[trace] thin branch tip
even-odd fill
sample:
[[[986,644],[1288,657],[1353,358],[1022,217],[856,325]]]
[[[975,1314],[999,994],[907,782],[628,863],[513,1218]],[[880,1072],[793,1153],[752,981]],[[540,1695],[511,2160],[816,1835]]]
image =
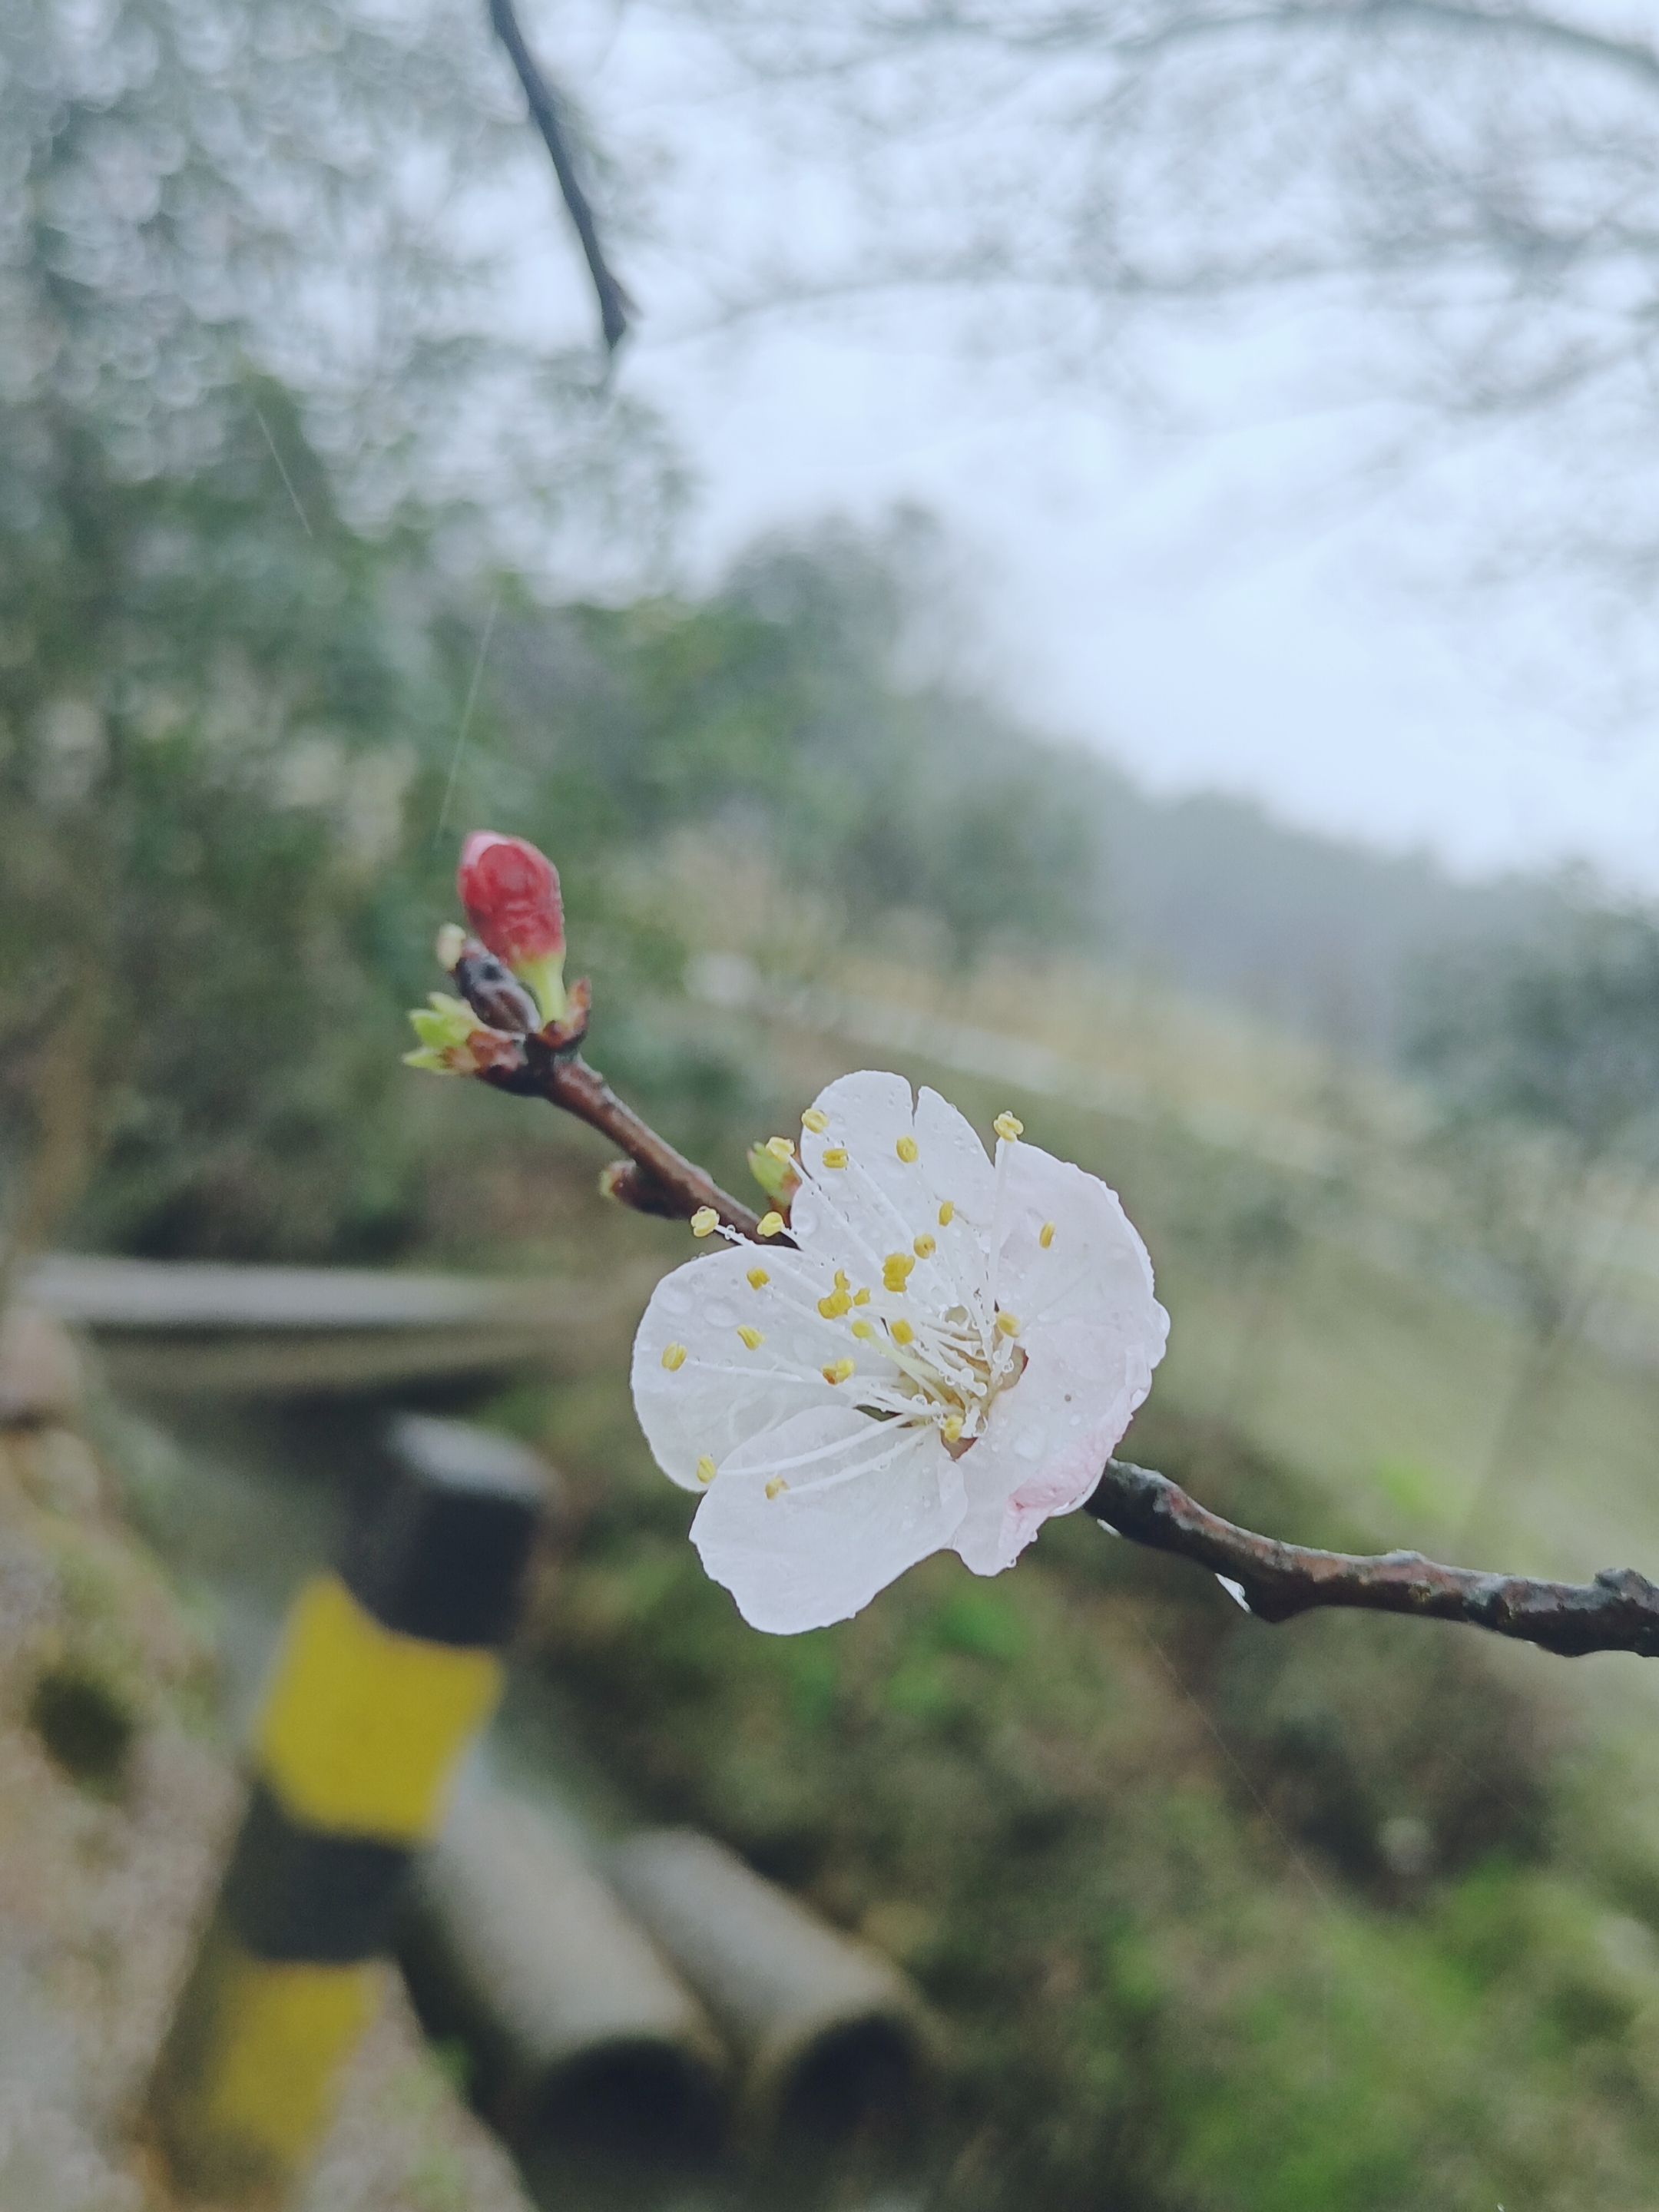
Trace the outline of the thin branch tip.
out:
[[[1659,1657],[1659,1588],[1633,1568],[1601,1569],[1589,1583],[1575,1584],[1445,1565],[1409,1550],[1366,1556],[1290,1545],[1243,1528],[1208,1510],[1164,1475],[1124,1461],[1111,1460],[1085,1509],[1127,1540],[1191,1561],[1212,1573],[1254,1617],[1274,1626],[1311,1610],[1326,1607],[1373,1610],[1462,1623],[1570,1657],[1605,1650]]]
[[[1188,1560],[1212,1574],[1231,1599],[1259,1620],[1275,1625],[1317,1608],[1365,1609],[1462,1623],[1569,1657],[1604,1650],[1659,1658],[1659,1587],[1632,1568],[1604,1568],[1587,1584],[1564,1583],[1439,1564],[1413,1550],[1362,1556],[1285,1543],[1245,1528],[1205,1508],[1162,1473],[1110,1458],[1083,1508],[1116,1536]],[[581,1056],[591,998],[586,982],[571,987],[568,1021],[512,1034],[489,1026],[470,1036],[477,1079],[515,1095],[539,1097],[606,1136],[625,1156],[603,1170],[599,1184],[604,1195],[643,1213],[689,1222],[702,1235],[715,1226],[756,1243],[793,1244],[779,1214],[756,1215],[648,1125]],[[526,1022],[537,1011],[506,967],[473,940],[466,940],[451,973],[477,1015]],[[494,1047],[488,1060],[476,1060],[480,1037]]]
[[[531,116],[549,153],[564,204],[578,237],[596,297],[608,362],[615,357],[638,312],[633,299],[607,262],[592,205],[581,185],[561,112],[559,98],[526,43],[512,0],[488,0],[491,27],[512,62],[526,99]]]

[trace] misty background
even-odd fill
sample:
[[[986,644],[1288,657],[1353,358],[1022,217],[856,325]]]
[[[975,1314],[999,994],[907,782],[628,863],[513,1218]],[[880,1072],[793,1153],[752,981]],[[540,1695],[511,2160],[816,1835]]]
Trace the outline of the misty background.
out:
[[[181,1270],[203,1263],[499,1279],[585,1316],[538,1353],[318,1394],[202,1352],[185,1389],[94,1317],[72,1390],[0,1370],[0,1518],[34,1611],[0,1644],[5,1832],[0,1966],[62,2024],[53,2111],[82,2112],[119,2197],[125,2109],[209,1873],[209,1790],[154,1790],[150,1756],[197,1759],[234,1792],[235,1685],[362,1440],[394,1403],[461,1413],[534,1444],[560,1468],[564,1508],[520,1644],[506,1739],[523,1768],[615,1820],[699,1825],[911,1976],[939,2026],[945,2089],[902,2204],[1188,2212],[1628,2207],[1659,2178],[1659,1766],[1641,1663],[1555,1661],[1400,1621],[1320,1620],[1268,1635],[1212,1586],[1068,1520],[992,1583],[932,1560],[854,1622],[797,1639],[753,1637],[702,1574],[628,1401],[631,1325],[684,1237],[600,1198],[603,1146],[536,1104],[402,1066],[468,828],[524,834],[557,860],[598,1067],[725,1182],[837,1072],[892,1065],[1112,1182],[1152,1251],[1172,1348],[1127,1447],[1218,1510],[1285,1536],[1580,1576],[1659,1549],[1659,920],[1655,915],[1653,300],[1659,263],[1659,58],[1646,17],[1453,4],[1235,10],[1207,0],[832,9],[757,0],[526,11],[637,325],[611,360],[548,162],[483,10],[451,0],[20,0],[0,16],[0,1223],[14,1348],[59,1256]],[[371,2106],[310,2202],[450,2212],[475,2185],[407,2140],[416,2107],[449,2148],[500,2132],[468,2061],[400,2014],[410,2097]],[[739,2169],[609,2179],[606,2205],[756,2202]],[[826,2204],[891,2205],[858,2145],[815,2168]],[[552,2145],[514,2143],[479,2203],[522,2206]],[[99,1765],[52,1725],[66,1683],[102,1729]],[[52,2134],[15,2138],[78,2205]]]

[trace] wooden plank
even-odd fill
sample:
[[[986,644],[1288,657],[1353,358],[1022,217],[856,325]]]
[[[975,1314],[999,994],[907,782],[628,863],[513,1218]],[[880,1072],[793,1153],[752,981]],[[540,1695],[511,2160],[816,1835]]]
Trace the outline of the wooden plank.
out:
[[[32,1264],[19,1286],[26,1304],[93,1335],[112,1385],[138,1393],[290,1395],[359,1390],[420,1380],[532,1367],[571,1371],[607,1355],[625,1340],[661,1271],[647,1262],[599,1284],[562,1278],[494,1278],[50,1255]]]

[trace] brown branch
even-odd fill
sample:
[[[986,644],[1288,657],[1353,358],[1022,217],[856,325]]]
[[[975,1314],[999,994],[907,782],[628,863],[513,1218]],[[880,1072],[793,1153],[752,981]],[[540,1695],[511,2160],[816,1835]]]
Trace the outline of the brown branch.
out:
[[[1191,1561],[1238,1585],[1252,1614],[1273,1624],[1323,1606],[1368,1609],[1462,1623],[1571,1656],[1604,1650],[1659,1657],[1659,1588],[1632,1569],[1604,1569],[1588,1584],[1563,1583],[1443,1565],[1410,1552],[1357,1556],[1291,1545],[1246,1530],[1210,1512],[1162,1474],[1115,1459],[1109,1462],[1085,1510],[1127,1540]]]
[[[526,42],[511,0],[489,0],[492,27],[512,61],[525,93],[530,112],[550,155],[564,203],[582,248],[598,301],[606,350],[613,356],[628,331],[634,303],[605,259],[592,210],[576,173],[560,112],[558,100]]]
[[[1223,1579],[1257,1619],[1275,1624],[1321,1607],[1373,1610],[1467,1624],[1570,1657],[1602,1650],[1659,1657],[1659,1588],[1632,1569],[1604,1569],[1588,1584],[1563,1583],[1439,1565],[1413,1551],[1364,1557],[1289,1544],[1243,1528],[1207,1510],[1161,1473],[1110,1459],[1085,1509],[1124,1539],[1190,1561]],[[628,1156],[605,1174],[608,1194],[641,1212],[684,1219],[712,1206],[723,1225],[759,1242],[759,1218],[661,1138],[579,1054],[588,1006],[585,984],[572,988],[572,1022],[539,1033],[510,1036],[493,1029],[478,1033],[498,1048],[477,1068],[483,1080],[515,1094],[542,1097],[611,1138]],[[530,1005],[499,962],[470,941],[452,973],[476,1011],[521,1012]]]
[[[566,1014],[560,1021],[538,1028],[540,1009],[511,969],[477,939],[465,938],[448,972],[456,988],[483,1024],[468,1040],[476,1074],[493,1086],[517,1095],[539,1097],[575,1115],[617,1143],[629,1157],[606,1170],[603,1186],[607,1194],[635,1210],[672,1218],[686,1219],[711,1206],[722,1224],[752,1241],[791,1242],[786,1234],[763,1241],[758,1216],[718,1187],[705,1170],[688,1160],[619,1098],[602,1076],[580,1057],[580,1046],[586,1034],[591,1003],[591,988],[585,979],[569,986]]]
[[[1167,1477],[1126,1462],[1110,1460],[1085,1509],[1125,1539],[1188,1560],[1237,1587],[1252,1615],[1273,1625],[1321,1607],[1372,1610],[1467,1624],[1570,1657],[1602,1650],[1659,1657],[1659,1589],[1633,1569],[1604,1569],[1588,1584],[1564,1583],[1440,1565],[1411,1551],[1364,1557],[1288,1544],[1241,1528],[1204,1508]],[[701,1206],[714,1206],[724,1224],[757,1239],[758,1219],[665,1141],[574,1053],[554,1053],[538,1038],[528,1037],[521,1067],[489,1071],[483,1079],[503,1089],[544,1097],[611,1138],[629,1157],[607,1174],[611,1194],[643,1211],[687,1219]]]
[[[684,1157],[616,1094],[604,1078],[574,1051],[555,1051],[534,1036],[523,1038],[520,1064],[483,1071],[483,1080],[514,1094],[541,1097],[605,1134],[626,1153],[632,1168],[607,1170],[607,1193],[635,1210],[687,1220],[704,1207],[713,1207],[721,1224],[751,1241],[787,1245],[791,1241],[784,1232],[767,1241],[760,1237],[760,1217],[718,1186],[708,1171]]]

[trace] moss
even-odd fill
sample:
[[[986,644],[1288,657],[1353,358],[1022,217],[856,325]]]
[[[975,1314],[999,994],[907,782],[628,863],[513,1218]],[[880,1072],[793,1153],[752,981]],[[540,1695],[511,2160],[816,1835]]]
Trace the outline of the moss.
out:
[[[28,1702],[28,1719],[54,1759],[79,1783],[101,1794],[112,1794],[120,1784],[141,1719],[130,1691],[106,1673],[84,1662],[70,1660],[46,1667],[38,1676]]]

